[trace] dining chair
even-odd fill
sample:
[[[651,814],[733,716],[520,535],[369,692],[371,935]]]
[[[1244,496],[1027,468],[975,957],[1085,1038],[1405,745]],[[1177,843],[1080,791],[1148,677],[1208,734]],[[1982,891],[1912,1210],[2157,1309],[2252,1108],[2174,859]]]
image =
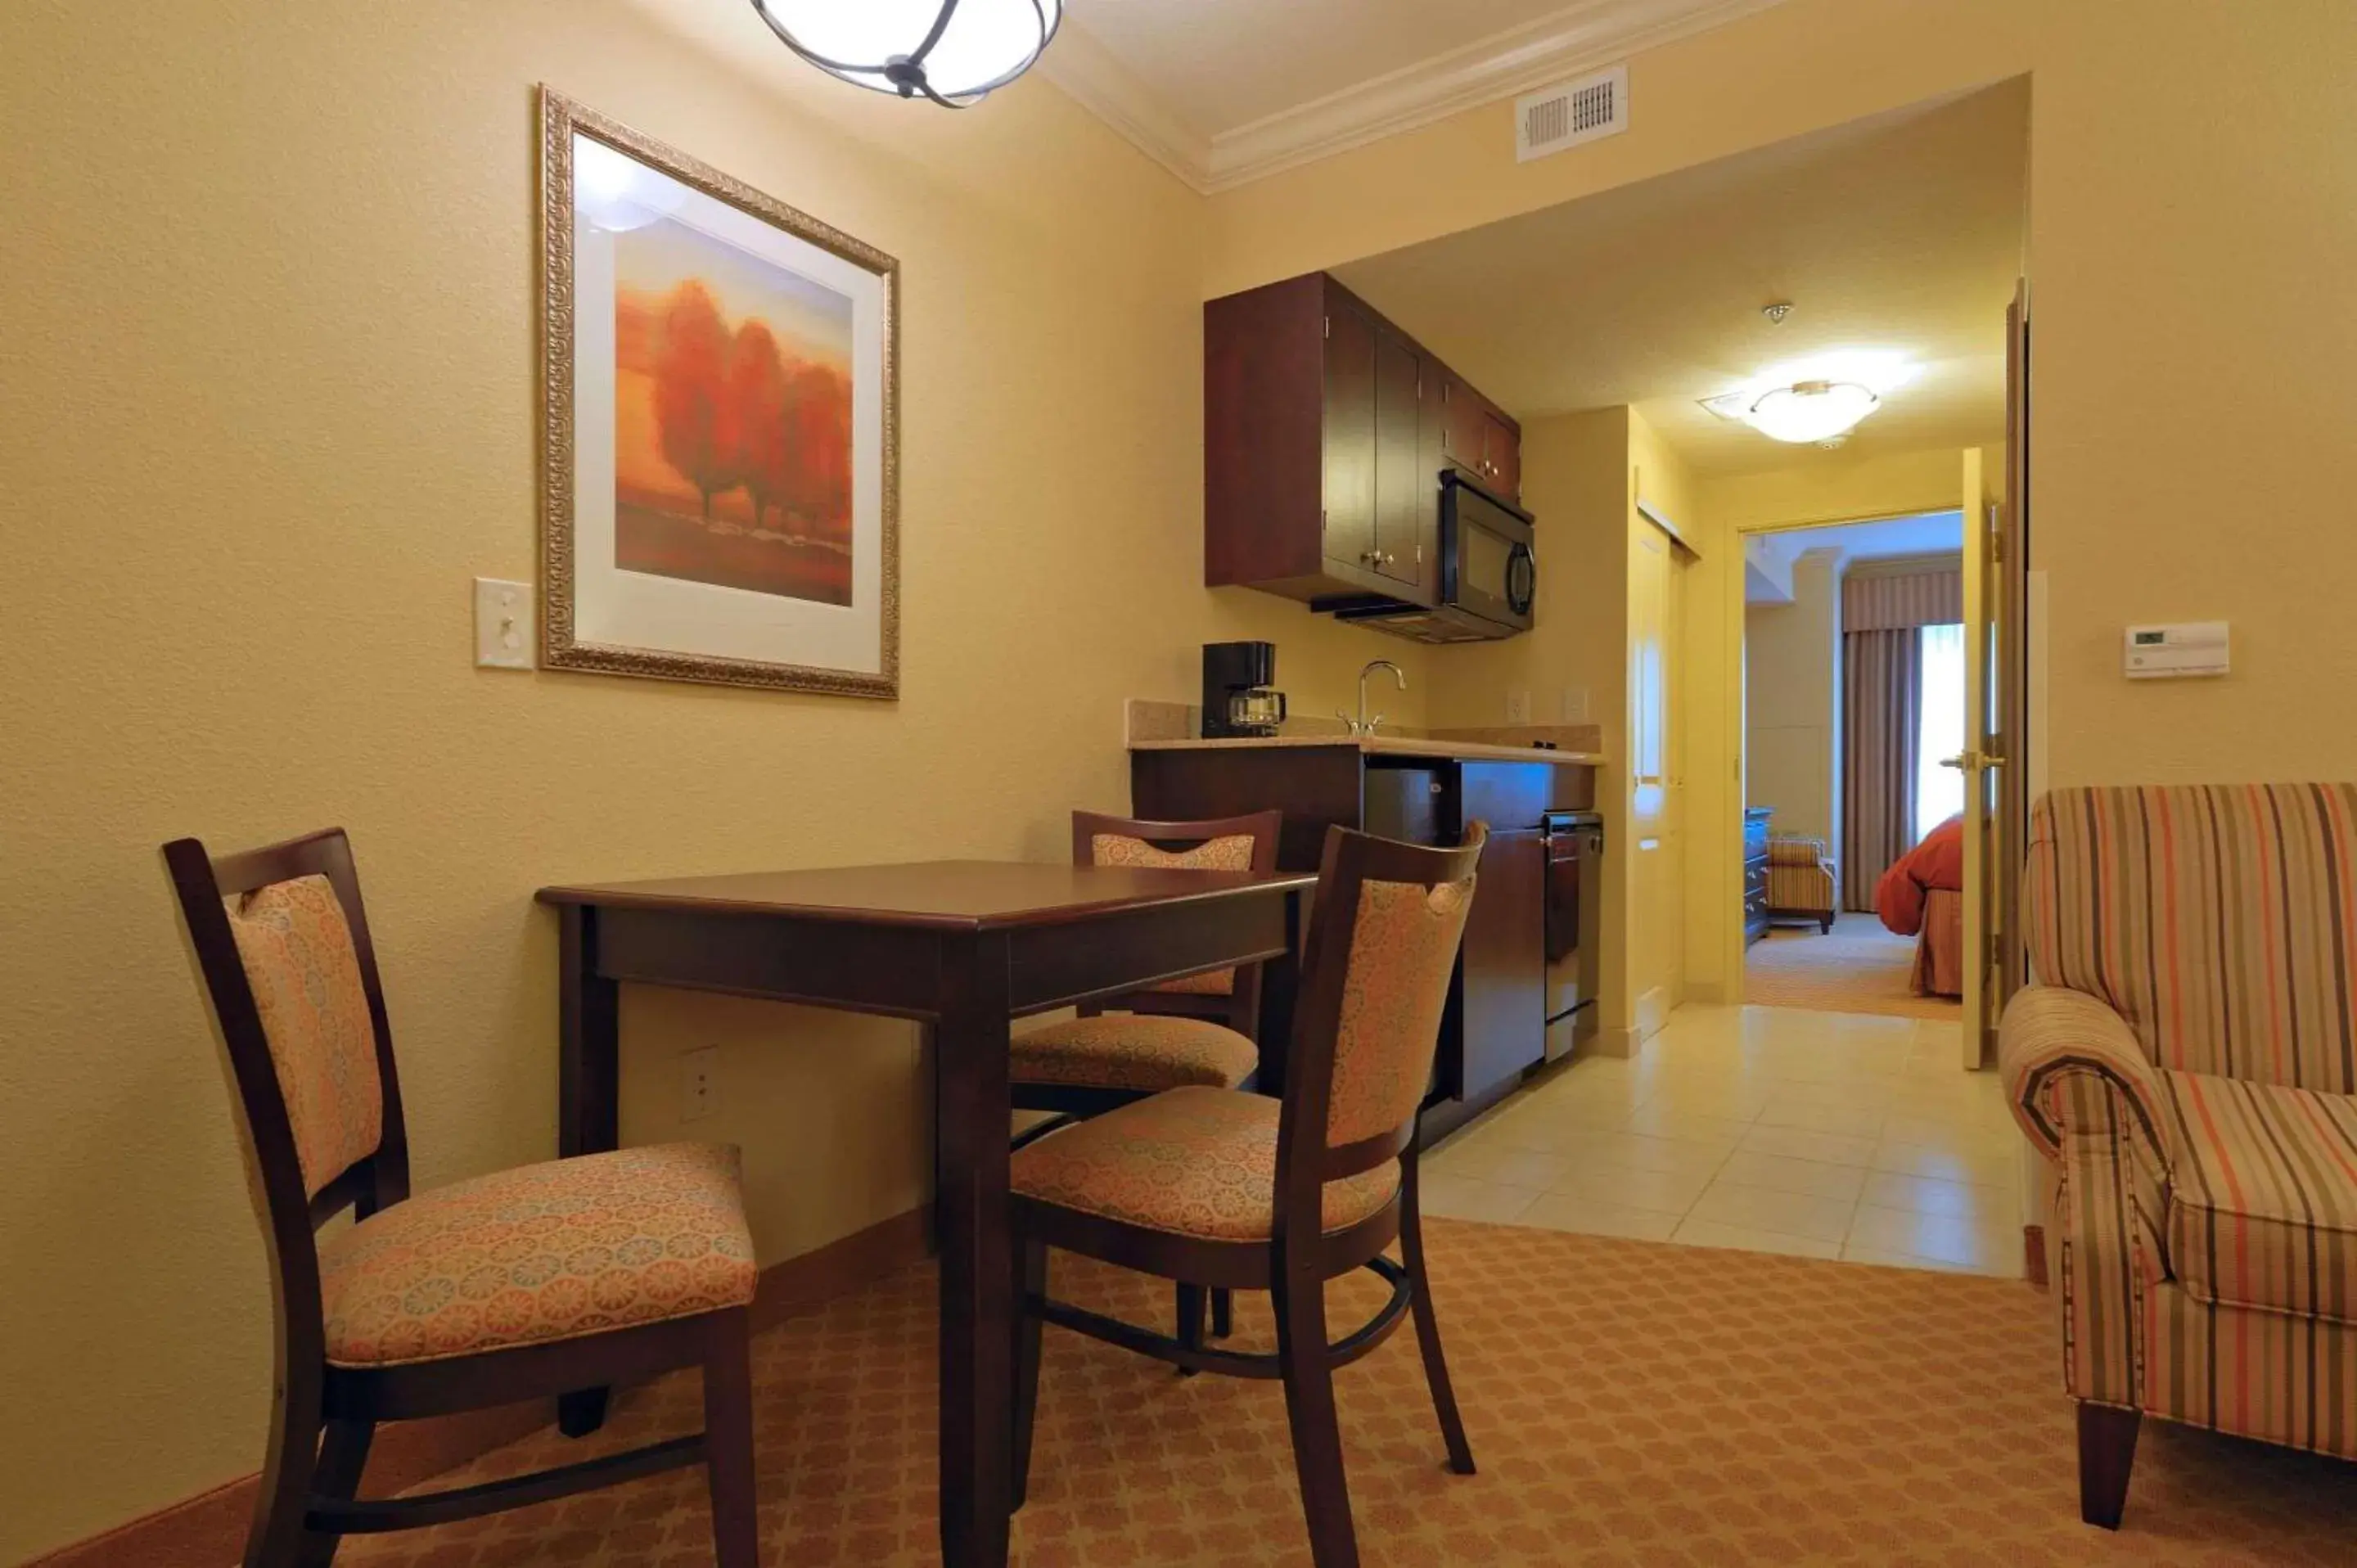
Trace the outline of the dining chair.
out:
[[[162,852],[227,1059],[273,1278],[276,1364],[266,1457],[244,1557],[245,1568],[323,1568],[343,1537],[462,1520],[700,1463],[706,1469],[720,1568],[753,1568],[758,1556],[748,1319],[757,1278],[733,1146],[685,1144],[633,1148],[502,1171],[412,1196],[403,1104],[380,975],[347,835],[336,829],[216,859],[194,838],[167,843]],[[690,1365],[703,1369],[705,1431],[510,1479],[395,1498],[360,1498],[359,1484],[376,1425],[644,1379]],[[356,1221],[322,1240],[318,1231],[347,1208]]]
[[[1258,1023],[1262,993],[1262,966],[1254,963],[1175,977],[1137,992],[1085,1004],[1075,1018],[1015,1036],[1010,1047],[1010,1087],[1016,1110],[1059,1112],[1059,1119],[1026,1129],[1024,1142],[1041,1136],[1067,1121],[1112,1110],[1168,1089],[1197,1085],[1231,1090],[1252,1087],[1259,1066]],[[1076,811],[1072,815],[1072,854],[1075,865],[1275,872],[1283,812],[1271,810],[1227,818],[1188,822],[1157,822]],[[1206,1293],[1183,1283],[1176,1291],[1180,1335],[1200,1341]],[[1224,1337],[1232,1328],[1231,1299],[1224,1290],[1209,1293],[1211,1333]]]
[[[1334,1395],[1333,1372],[1371,1353],[1412,1315],[1451,1471],[1470,1476],[1475,1468],[1446,1367],[1420,1232],[1415,1130],[1487,828],[1473,822],[1457,849],[1426,848],[1329,828],[1281,1101],[1215,1086],[1176,1088],[1051,1133],[1017,1152],[1011,1162],[1017,1337],[1013,1507],[1027,1490],[1045,1323],[1191,1369],[1282,1381],[1314,1563],[1318,1568],[1354,1568],[1358,1556]],[[1271,1292],[1278,1337],[1274,1356],[1191,1345],[1051,1297],[1047,1258],[1051,1246],[1194,1286]],[[1328,1337],[1326,1282],[1361,1268],[1379,1276],[1392,1294],[1370,1320],[1335,1340]]]

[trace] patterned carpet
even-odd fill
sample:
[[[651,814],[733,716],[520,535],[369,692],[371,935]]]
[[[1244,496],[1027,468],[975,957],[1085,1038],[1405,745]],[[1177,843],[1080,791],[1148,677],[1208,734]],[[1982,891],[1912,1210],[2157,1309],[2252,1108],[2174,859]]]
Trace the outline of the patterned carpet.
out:
[[[1355,1509],[1367,1568],[1717,1565],[2346,1564],[2357,1560],[2357,1467],[2148,1423],[2121,1534],[2109,1536],[2077,1522],[2072,1424],[2047,1299],[2018,1283],[1460,1222],[1432,1224],[1437,1301],[1480,1474],[1448,1476],[1408,1330],[1340,1377]],[[1032,1499],[1016,1522],[1017,1561],[1028,1568],[1308,1567],[1278,1388],[1208,1376],[1188,1380],[1114,1349],[1050,1329]],[[772,1565],[916,1565],[935,1563],[931,1275],[915,1269],[766,1334],[758,1343],[765,1560]],[[710,1562],[701,1473],[689,1471],[491,1520],[347,1543],[339,1563],[373,1568],[683,1568]],[[694,1428],[698,1404],[692,1377],[623,1395],[601,1444]],[[1058,1291],[1156,1322],[1168,1302],[1160,1285],[1059,1258]],[[468,1479],[585,1451],[547,1434],[486,1460]],[[1267,1343],[1265,1298],[1239,1297],[1239,1337]],[[1375,1293],[1351,1283],[1335,1294],[1364,1306]]]
[[[1754,1004],[1954,1020],[1961,1018],[1961,1004],[1953,999],[1915,996],[1909,983],[1915,955],[1915,939],[1892,936],[1872,914],[1851,912],[1839,915],[1831,934],[1815,928],[1778,927],[1747,952],[1744,1001]]]

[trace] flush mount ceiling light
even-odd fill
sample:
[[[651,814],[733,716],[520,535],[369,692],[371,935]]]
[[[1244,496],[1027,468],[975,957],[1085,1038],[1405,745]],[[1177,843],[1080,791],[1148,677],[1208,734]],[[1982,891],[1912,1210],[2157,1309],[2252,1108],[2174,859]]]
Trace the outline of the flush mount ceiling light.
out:
[[[1060,22],[1064,0],[751,0],[753,7],[778,38],[800,58],[845,81],[906,98],[923,97],[945,107],[964,108],[1028,70],[1051,41]]]
[[[1911,379],[1915,370],[1900,356],[1885,352],[1844,352],[1773,369],[1738,392],[1702,400],[1702,405],[1718,417],[1745,423],[1772,439],[1792,444],[1831,443],[1842,437],[1879,407],[1884,394]]]
[[[1859,383],[1811,380],[1772,389],[1751,399],[1737,416],[1773,440],[1796,444],[1815,443],[1845,434],[1875,411],[1880,400],[1872,390]]]

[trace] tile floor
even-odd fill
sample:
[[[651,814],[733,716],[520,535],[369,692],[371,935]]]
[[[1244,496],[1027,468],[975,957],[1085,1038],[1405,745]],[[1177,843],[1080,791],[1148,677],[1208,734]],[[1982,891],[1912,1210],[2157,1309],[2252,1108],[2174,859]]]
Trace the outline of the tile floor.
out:
[[[1687,1006],[1631,1059],[1587,1058],[1546,1074],[1426,1155],[1423,1191],[1427,1213],[1598,1233],[2016,1277],[2022,1272],[2022,1137],[2005,1108],[1996,1073],[1964,1071],[1956,1023],[1782,1008]]]

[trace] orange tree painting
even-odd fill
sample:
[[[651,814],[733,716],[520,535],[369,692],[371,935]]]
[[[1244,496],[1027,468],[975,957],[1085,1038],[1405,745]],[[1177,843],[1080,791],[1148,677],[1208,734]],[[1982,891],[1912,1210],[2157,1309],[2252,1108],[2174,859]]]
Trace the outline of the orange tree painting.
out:
[[[852,526],[851,301],[812,280],[668,219],[616,235],[616,565],[621,569],[835,605],[851,604]]]

